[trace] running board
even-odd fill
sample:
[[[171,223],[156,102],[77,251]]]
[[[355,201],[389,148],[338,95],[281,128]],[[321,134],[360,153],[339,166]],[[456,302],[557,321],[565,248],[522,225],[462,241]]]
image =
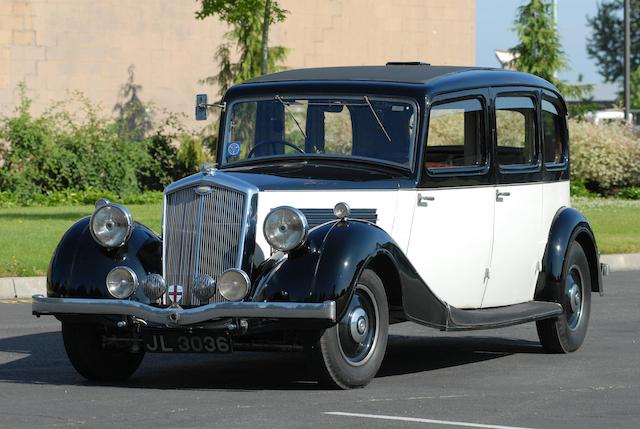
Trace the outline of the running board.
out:
[[[451,331],[472,330],[498,328],[561,316],[563,309],[560,303],[539,301],[529,301],[529,302],[500,307],[481,309],[466,310],[453,307],[449,307],[447,326],[442,330]]]

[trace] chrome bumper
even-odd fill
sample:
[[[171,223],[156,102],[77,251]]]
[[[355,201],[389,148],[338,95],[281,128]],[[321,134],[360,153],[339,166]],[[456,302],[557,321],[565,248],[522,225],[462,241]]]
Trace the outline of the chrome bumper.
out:
[[[336,322],[336,306],[335,301],[325,301],[321,303],[265,302],[224,302],[205,305],[196,308],[186,309],[172,307],[166,308],[159,308],[135,301],[107,299],[61,298],[52,298],[41,295],[33,295],[32,312],[36,316],[45,315],[80,314],[133,316],[145,321],[169,325],[188,325],[200,323],[211,319],[232,317],[247,318],[300,319],[316,319]]]

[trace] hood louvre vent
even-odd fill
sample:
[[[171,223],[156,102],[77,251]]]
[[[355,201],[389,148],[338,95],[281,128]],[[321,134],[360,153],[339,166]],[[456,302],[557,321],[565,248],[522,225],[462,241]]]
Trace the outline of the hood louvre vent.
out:
[[[309,208],[305,209],[300,209],[307,219],[309,228],[315,227],[324,223],[336,220],[336,217],[333,212],[333,208],[323,209],[314,209]],[[373,223],[377,223],[377,209],[362,209],[352,208],[349,218],[361,220]]]

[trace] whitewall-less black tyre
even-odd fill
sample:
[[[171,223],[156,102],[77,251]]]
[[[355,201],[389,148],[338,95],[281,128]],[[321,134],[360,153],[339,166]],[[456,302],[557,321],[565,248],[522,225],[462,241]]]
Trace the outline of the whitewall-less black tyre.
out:
[[[560,288],[556,292],[556,300],[561,303],[565,313],[557,318],[538,321],[537,326],[538,335],[542,345],[547,353],[568,353],[577,350],[582,344],[586,335],[589,320],[591,304],[591,279],[588,261],[583,249],[579,243],[573,241],[568,249],[563,270],[563,281]]]
[[[315,356],[319,371],[319,381],[324,385],[331,387],[345,389],[362,387],[368,384],[375,376],[379,369],[385,354],[387,342],[388,328],[388,306],[385,290],[382,282],[374,271],[365,269],[358,280],[347,310],[345,314],[337,324],[330,328],[325,330],[315,347]]]
[[[64,345],[68,356],[73,366],[81,376],[89,380],[96,381],[122,381],[128,378],[136,371],[143,359],[145,352],[133,353],[126,349],[106,348],[102,346],[102,333],[99,326],[90,324],[68,323],[62,323],[62,330]]]

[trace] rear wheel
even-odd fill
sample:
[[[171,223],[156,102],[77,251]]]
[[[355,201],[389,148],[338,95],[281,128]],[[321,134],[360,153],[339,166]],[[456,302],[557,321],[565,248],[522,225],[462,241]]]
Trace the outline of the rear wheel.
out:
[[[315,347],[315,356],[319,369],[319,381],[326,386],[344,389],[362,387],[369,383],[375,376],[383,360],[386,348],[388,329],[388,306],[385,290],[382,282],[373,270],[365,269],[359,278],[352,297],[346,312],[342,319],[334,326],[325,330]]]
[[[96,381],[121,381],[130,377],[140,365],[144,356],[144,351],[133,353],[129,347],[110,347],[104,344],[104,332],[99,325],[72,323],[62,323],[63,340],[67,354],[73,366],[79,374],[89,380]]]
[[[563,282],[556,294],[556,300],[563,305],[564,314],[557,318],[537,321],[537,329],[540,340],[545,351],[549,353],[568,353],[577,350],[582,344],[586,335],[590,313],[591,299],[591,280],[588,260],[580,244],[574,241],[570,246],[567,252],[563,274]]]

